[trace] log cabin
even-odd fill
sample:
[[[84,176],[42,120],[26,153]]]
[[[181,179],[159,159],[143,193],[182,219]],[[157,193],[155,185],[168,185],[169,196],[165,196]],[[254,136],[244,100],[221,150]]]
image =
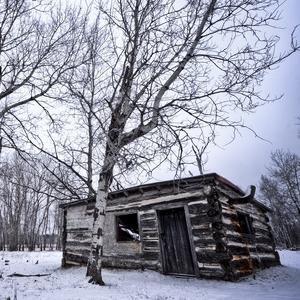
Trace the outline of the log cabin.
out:
[[[215,173],[175,180],[147,184],[111,192],[108,199],[104,234],[103,267],[146,269],[156,270],[164,274],[228,280],[233,281],[256,272],[256,270],[280,264],[279,257],[276,251],[268,216],[270,209],[255,199],[255,187],[251,186],[251,192],[247,195],[239,188],[228,180]],[[70,202],[61,205],[64,217],[63,228],[63,253],[62,266],[68,266],[86,264],[90,253],[91,234],[95,197],[84,200]]]

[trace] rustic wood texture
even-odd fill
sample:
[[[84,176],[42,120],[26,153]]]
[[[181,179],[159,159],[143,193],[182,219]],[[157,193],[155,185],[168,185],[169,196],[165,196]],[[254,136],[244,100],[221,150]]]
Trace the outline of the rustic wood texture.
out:
[[[63,254],[62,261],[62,267],[66,267],[66,247],[67,231],[67,227],[66,229],[67,221],[66,217],[67,215],[67,209],[64,209],[63,214],[63,221],[62,238],[62,250]]]
[[[159,242],[158,223],[155,209],[149,209],[147,210],[143,210],[139,212],[140,227],[140,231],[142,247],[143,266],[152,269],[161,269],[160,247]]]
[[[64,251],[63,256],[65,260],[65,264],[68,265],[72,264],[72,261],[76,263],[82,264],[86,264],[88,256],[90,252],[91,242],[92,216],[86,213],[86,205],[80,206],[72,207],[68,208],[65,219],[65,229],[66,233],[64,233],[65,237],[64,246]]]
[[[186,231],[187,235],[184,239],[180,228],[176,228],[176,239],[167,241],[167,244],[183,245],[184,259],[180,263],[188,265],[188,272],[182,266],[181,273],[192,273],[204,278],[216,278],[228,280],[235,280],[242,276],[249,275],[257,268],[269,267],[279,263],[279,258],[275,248],[274,241],[265,207],[254,201],[246,203],[230,203],[230,199],[241,196],[241,191],[236,187],[224,179],[213,175],[205,177],[202,181],[200,177],[191,178],[175,183],[168,182],[157,185],[151,184],[118,192],[110,193],[107,208],[107,213],[104,230],[103,265],[107,267],[128,268],[147,268],[162,271],[162,263],[161,242],[159,231],[158,215],[160,211],[168,209],[185,208]],[[77,202],[73,205],[65,206],[63,235],[62,239],[63,249],[63,266],[86,264],[90,249],[94,204],[92,200],[84,202]],[[116,242],[116,225],[115,220],[117,215],[137,213],[141,242],[132,241]],[[251,218],[254,234],[250,236],[242,235],[237,212],[248,214]],[[185,260],[187,251],[186,245],[191,245],[188,264]],[[169,265],[169,272],[179,272],[177,268],[173,271],[174,259]],[[169,238],[175,230],[171,225],[171,229],[163,228],[170,231]]]
[[[159,218],[161,226],[160,236],[162,255],[163,253],[163,260],[164,272],[167,274],[188,274],[193,275],[195,274],[193,261],[190,246],[187,227],[185,217],[185,213],[183,207],[179,208],[175,208],[168,210],[164,210],[159,212]]]
[[[248,275],[254,272],[254,268],[263,268],[279,264],[278,257],[275,250],[274,240],[271,231],[271,229],[268,223],[269,219],[263,209],[252,204],[253,203],[237,204],[228,204],[228,198],[222,196],[220,200],[222,204],[222,208],[223,212],[222,217],[227,240],[227,248],[233,256],[232,265],[234,269],[235,278]],[[241,212],[249,215],[252,220],[252,225],[254,233],[250,235],[246,235],[241,232],[240,224],[239,224],[237,212]]]

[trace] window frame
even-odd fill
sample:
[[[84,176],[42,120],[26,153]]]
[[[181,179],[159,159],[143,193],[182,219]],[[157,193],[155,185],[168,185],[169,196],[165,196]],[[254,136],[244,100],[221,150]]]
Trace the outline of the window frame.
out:
[[[246,236],[252,237],[255,233],[253,225],[253,219],[249,213],[241,212],[242,211],[237,211],[237,216],[240,229],[240,233]],[[244,223],[245,225],[242,224]]]
[[[120,239],[120,232],[119,225],[120,221],[118,220],[124,216],[135,215],[136,217],[138,234],[140,235],[140,230],[139,217],[138,212],[125,212],[127,213],[116,214],[115,217],[115,241],[118,243],[140,243],[140,241],[132,239],[130,240],[124,240]]]

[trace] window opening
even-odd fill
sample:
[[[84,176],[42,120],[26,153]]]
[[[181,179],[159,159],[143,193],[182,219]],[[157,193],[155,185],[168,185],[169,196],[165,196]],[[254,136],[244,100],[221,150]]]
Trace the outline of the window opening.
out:
[[[240,226],[241,233],[248,234],[250,235],[254,233],[253,227],[252,224],[252,219],[249,215],[244,213],[238,212],[237,215],[238,215],[238,219]]]
[[[138,220],[136,212],[135,214],[131,214],[123,215],[116,216],[117,234],[116,239],[117,237],[117,241],[140,241],[140,238],[138,226]]]

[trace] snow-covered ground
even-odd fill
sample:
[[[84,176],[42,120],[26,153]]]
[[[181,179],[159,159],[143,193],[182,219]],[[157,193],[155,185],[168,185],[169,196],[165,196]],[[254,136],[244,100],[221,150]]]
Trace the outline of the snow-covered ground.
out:
[[[49,299],[54,300],[82,299],[86,300],[115,299],[121,300],[126,299],[134,299],[138,300],[149,299],[157,300],[186,299],[203,299],[207,300],[222,299],[265,299],[300,299],[300,252],[290,251],[280,251],[282,266],[267,269],[257,273],[255,280],[251,277],[235,283],[212,280],[186,279],[164,276],[156,272],[146,271],[104,270],[103,277],[106,283],[106,287],[95,286],[87,283],[84,267],[77,267],[66,269],[60,269],[61,253],[57,252],[0,252],[0,273],[3,277],[0,281],[0,300],[5,299],[10,296],[12,300],[15,289],[19,300],[24,299],[31,300],[40,299],[45,300]],[[34,274],[43,274],[48,273],[52,275],[43,277],[6,277],[11,273]],[[8,265],[5,265],[5,260],[9,260]]]

